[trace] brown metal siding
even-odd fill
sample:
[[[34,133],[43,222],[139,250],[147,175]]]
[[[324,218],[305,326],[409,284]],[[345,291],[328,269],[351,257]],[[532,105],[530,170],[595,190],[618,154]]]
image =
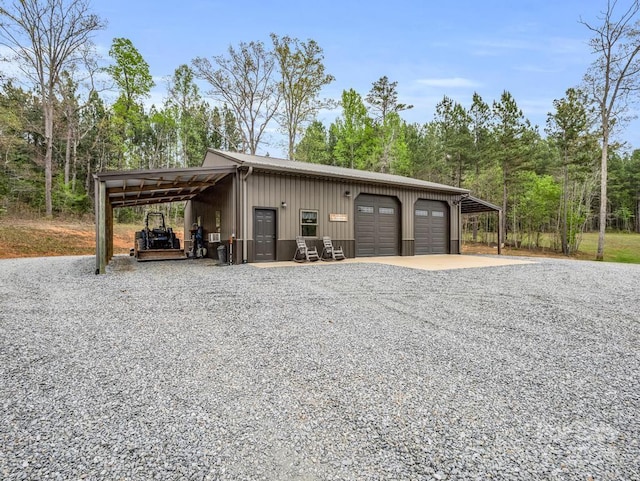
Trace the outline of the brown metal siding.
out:
[[[459,221],[458,208],[452,204],[457,195],[438,192],[349,182],[338,182],[334,179],[321,179],[269,173],[255,170],[247,179],[247,198],[249,210],[248,239],[253,241],[253,211],[254,207],[273,208],[277,209],[277,238],[279,242],[294,240],[300,233],[300,213],[302,209],[317,210],[319,215],[318,224],[318,237],[326,235],[347,245],[353,245],[355,240],[355,199],[361,194],[369,194],[396,197],[400,203],[400,255],[413,255],[414,227],[414,205],[419,198],[444,202],[450,207],[448,233],[450,245],[455,246],[459,241]],[[346,214],[348,222],[329,222],[329,214]],[[278,249],[278,260],[289,257],[282,257],[287,249]],[[283,200],[288,205],[284,208],[280,206]],[[457,249],[450,248],[450,253],[457,253]],[[350,196],[344,195],[348,191]]]
[[[254,173],[248,179],[248,207],[276,208],[277,212],[278,239],[286,239],[290,240],[301,234],[300,215],[300,210],[318,210],[318,226],[317,231],[318,237],[329,236],[335,239],[348,239],[353,236],[349,233],[352,222],[352,199],[345,196],[345,191],[349,189],[344,184],[297,177],[259,173]],[[329,222],[329,214],[346,214],[349,222]],[[253,228],[249,226],[248,238],[253,240]],[[282,208],[282,202],[286,202],[287,206]]]

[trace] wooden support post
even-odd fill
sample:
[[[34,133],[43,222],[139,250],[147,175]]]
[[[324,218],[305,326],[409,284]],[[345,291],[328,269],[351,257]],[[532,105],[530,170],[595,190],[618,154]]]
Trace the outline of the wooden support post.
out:
[[[457,211],[458,219],[458,247],[457,254],[462,254],[463,229],[462,207],[462,203],[461,201],[458,205]]]
[[[107,258],[108,254],[106,234],[106,217],[107,212],[106,197],[106,184],[95,178],[95,213],[96,235],[96,274],[104,274],[106,270]]]
[[[502,230],[503,220],[503,211],[499,209],[498,214],[499,219],[498,222],[498,255],[501,255],[503,240],[503,234]]]
[[[114,234],[113,223],[113,209],[110,202],[108,196],[105,196],[105,233],[107,250],[107,254],[105,258],[105,265],[107,265],[113,257],[114,253],[113,248],[113,238]]]

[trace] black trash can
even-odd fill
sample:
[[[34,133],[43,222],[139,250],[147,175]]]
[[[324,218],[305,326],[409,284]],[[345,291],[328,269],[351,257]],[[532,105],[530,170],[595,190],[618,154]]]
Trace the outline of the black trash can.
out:
[[[227,263],[226,256],[226,248],[224,245],[220,245],[217,249],[218,260],[219,264],[223,265]]]

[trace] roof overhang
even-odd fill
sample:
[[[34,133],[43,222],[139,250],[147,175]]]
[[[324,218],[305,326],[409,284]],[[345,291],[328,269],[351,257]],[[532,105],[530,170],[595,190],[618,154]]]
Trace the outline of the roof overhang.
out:
[[[209,167],[205,168],[190,168],[147,170],[108,172],[95,173],[93,178],[100,182],[104,183],[110,204],[113,208],[186,201],[190,200],[205,190],[213,186],[226,176],[237,171],[235,167]]]
[[[470,214],[488,212],[499,212],[503,209],[495,205],[485,201],[472,196],[466,196],[461,199],[461,214]]]

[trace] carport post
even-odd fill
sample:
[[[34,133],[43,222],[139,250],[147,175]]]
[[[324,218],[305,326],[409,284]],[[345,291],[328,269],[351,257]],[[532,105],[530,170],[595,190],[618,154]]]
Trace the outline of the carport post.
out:
[[[107,246],[106,233],[106,184],[98,179],[95,179],[96,205],[95,219],[96,227],[96,274],[104,274],[106,270]]]
[[[503,238],[502,226],[503,220],[503,213],[501,208],[498,212],[498,218],[499,216],[498,225],[498,245],[497,247],[498,251],[498,255],[501,255],[501,253]]]
[[[458,217],[458,249],[457,253],[462,254],[463,232],[463,223],[462,204],[461,199],[458,203],[458,213],[457,211]]]

